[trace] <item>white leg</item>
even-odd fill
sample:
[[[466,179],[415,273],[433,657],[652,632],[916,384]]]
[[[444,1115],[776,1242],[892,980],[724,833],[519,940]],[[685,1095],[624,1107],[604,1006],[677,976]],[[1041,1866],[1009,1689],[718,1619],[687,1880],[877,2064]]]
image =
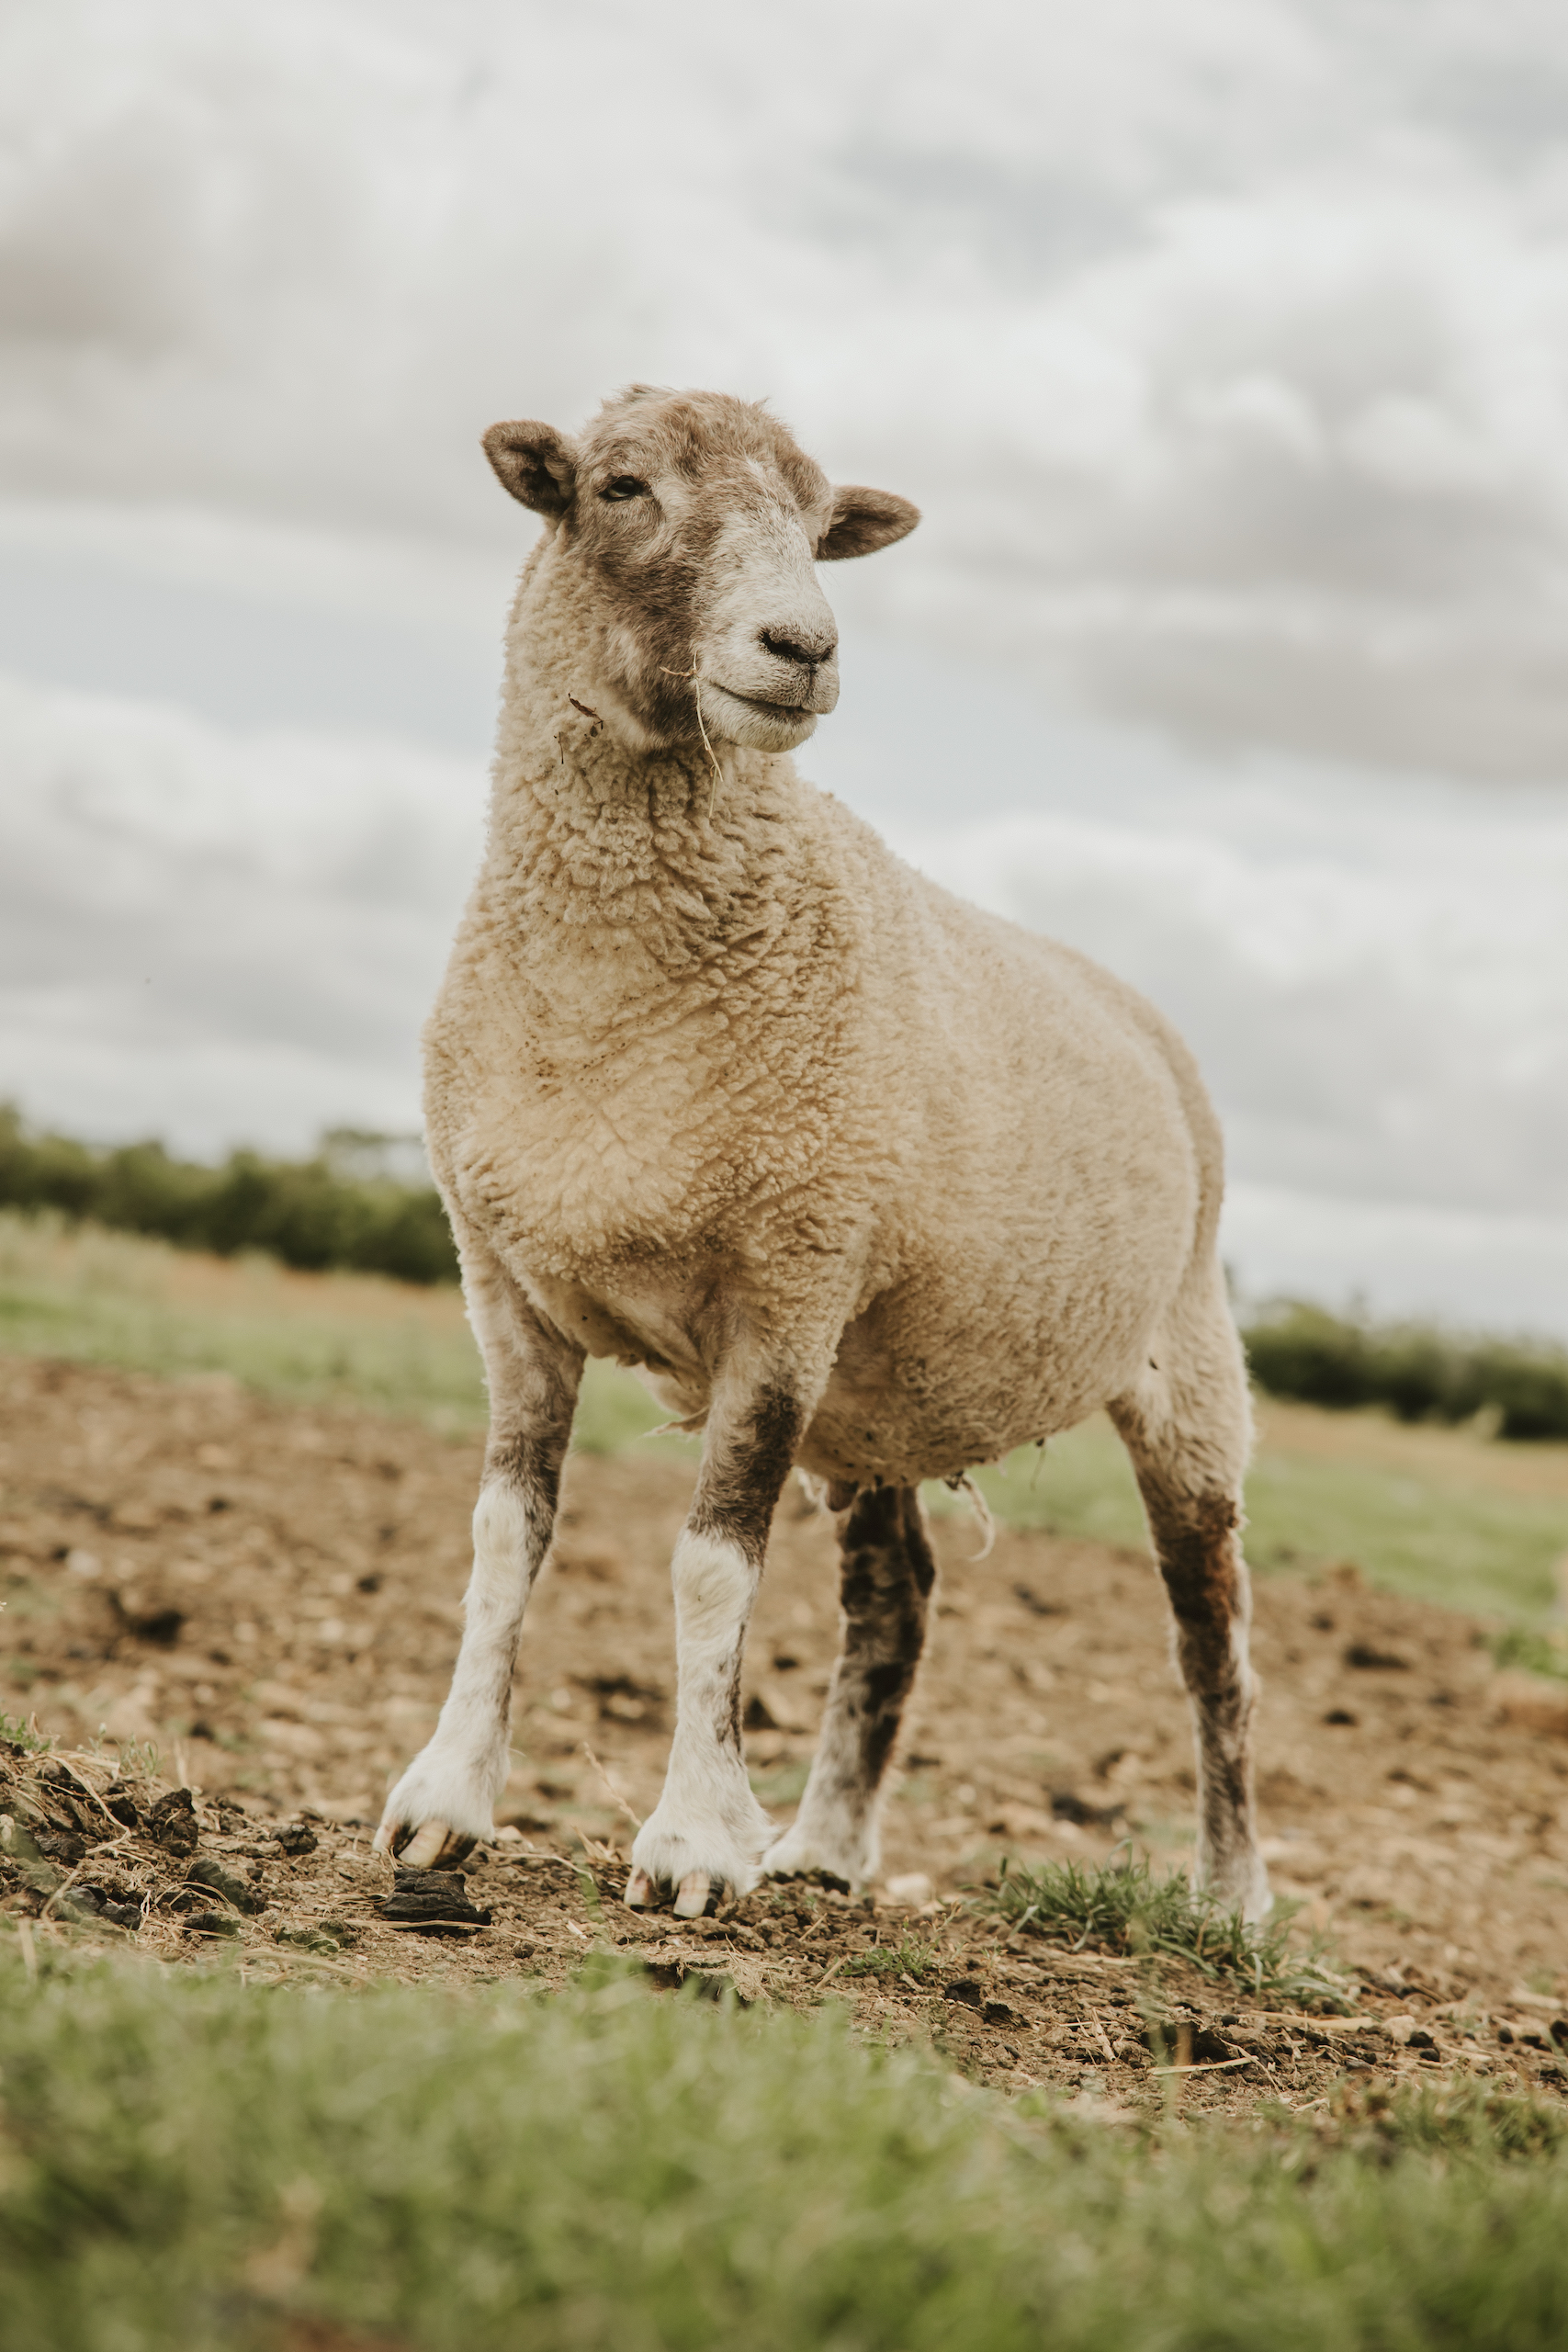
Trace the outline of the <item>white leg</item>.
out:
[[[474,1563],[465,1600],[465,1628],[450,1689],[433,1737],[389,1794],[375,1841],[379,1849],[396,1852],[408,1868],[431,1868],[443,1854],[457,1858],[493,1833],[493,1804],[506,1781],[513,1673],[528,1591],[548,1543],[553,1512],[531,1519],[528,1499],[505,1478],[495,1478],[483,1487],[473,1515]]]
[[[760,1576],[739,1544],[687,1527],[677,1543],[672,1566],[677,1633],[678,1713],[664,1791],[635,1840],[627,1901],[645,1905],[659,1883],[675,1887],[677,1914],[700,1917],[714,1888],[728,1884],[741,1894],[757,1883],[756,1859],[773,1834],[773,1825],[751,1793],[742,1757],[738,1702],[742,1645]]]
[[[530,1308],[492,1259],[465,1248],[462,1265],[469,1314],[484,1353],[492,1410],[484,1480],[473,1517],[474,1561],[465,1601],[465,1629],[449,1692],[434,1736],[390,1792],[374,1843],[414,1869],[459,1860],[493,1831],[493,1805],[507,1776],[513,1675],[527,1597],[548,1548],[583,1356]]]
[[[745,1633],[760,1579],[771,1521],[804,1421],[797,1390],[772,1382],[733,1383],[711,1408],[702,1468],[689,1519],[677,1544],[672,1566],[677,1625],[678,1721],[664,1792],[635,1841],[626,1900],[635,1907],[648,1905],[660,1885],[673,1888],[677,1914],[695,1917],[725,1885],[744,1893],[757,1882],[757,1858],[773,1835],[773,1826],[750,1792],[743,1758],[739,1714],[739,1689]]]

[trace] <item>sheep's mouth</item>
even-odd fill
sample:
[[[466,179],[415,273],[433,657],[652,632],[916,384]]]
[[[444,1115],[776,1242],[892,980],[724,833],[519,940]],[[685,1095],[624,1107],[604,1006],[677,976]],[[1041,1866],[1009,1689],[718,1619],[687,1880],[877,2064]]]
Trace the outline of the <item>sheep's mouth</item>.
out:
[[[836,680],[819,675],[807,698],[788,702],[757,695],[746,695],[705,677],[701,681],[698,711],[705,727],[717,737],[761,750],[775,752],[796,749],[814,730],[819,717],[832,708],[836,696]]]
[[[732,700],[766,716],[785,718],[814,714],[809,701],[804,697],[789,702],[770,699],[739,691],[721,684],[717,680],[710,682],[719,692]]]

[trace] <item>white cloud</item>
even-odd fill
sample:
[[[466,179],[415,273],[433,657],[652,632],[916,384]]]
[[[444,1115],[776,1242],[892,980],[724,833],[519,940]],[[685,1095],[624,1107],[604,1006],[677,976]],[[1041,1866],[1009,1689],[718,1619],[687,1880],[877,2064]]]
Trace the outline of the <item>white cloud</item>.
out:
[[[38,1118],[107,1137],[152,1133],[201,1153],[241,1139],[299,1149],[326,1124],[405,1129],[418,1121],[417,1038],[480,849],[483,768],[389,743],[289,736],[240,738],[175,709],[48,694],[0,681],[0,757],[9,787],[0,804],[0,1087]]]
[[[1125,0],[1097,11],[996,0],[969,10],[801,0],[788,21],[700,4],[656,17],[618,0],[570,11],[478,0],[283,0],[261,14],[168,0],[66,0],[0,28],[0,481],[32,493],[215,503],[305,523],[505,539],[509,526],[473,451],[477,431],[508,407],[570,422],[629,375],[770,392],[839,469],[884,478],[925,501],[928,526],[888,572],[886,607],[942,641],[1045,663],[1060,687],[1191,735],[1505,777],[1568,772],[1568,701],[1558,655],[1568,603],[1568,49],[1552,17],[1520,0],[1419,11],[1274,0]]]

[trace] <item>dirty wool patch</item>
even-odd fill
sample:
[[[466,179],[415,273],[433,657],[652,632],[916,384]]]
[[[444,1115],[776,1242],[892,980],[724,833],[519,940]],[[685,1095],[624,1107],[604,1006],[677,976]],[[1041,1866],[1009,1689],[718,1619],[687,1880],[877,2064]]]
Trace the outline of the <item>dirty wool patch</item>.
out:
[[[1001,1861],[1105,1863],[1128,1838],[1162,1871],[1186,1866],[1192,1785],[1184,1702],[1168,1661],[1163,1601],[1145,1559],[1106,1546],[1005,1530],[983,1566],[963,1521],[941,1526],[942,1599],[886,1837],[886,1883],[866,1902],[824,1887],[773,1886],[698,1924],[628,1915],[619,1904],[632,1822],[655,1802],[671,1726],[673,1657],[667,1564],[693,1474],[667,1457],[574,1458],[555,1558],[530,1611],[502,1837],[462,1873],[398,1874],[368,1851],[383,1787],[433,1725],[455,1648],[479,1449],[366,1412],[288,1408],[220,1379],[171,1383],[91,1367],[0,1360],[0,1707],[61,1744],[55,1756],[5,1749],[0,1901],[32,1935],[237,1958],[248,1972],[395,1977],[530,1975],[560,1984],[595,1946],[619,1948],[671,1987],[694,1976],[751,2002],[846,2004],[867,2032],[938,2041],[964,2070],[1011,2087],[1047,2083],[1110,2109],[1161,2101],[1231,2110],[1267,2096],[1309,2104],[1347,2067],[1425,2077],[1457,2069],[1555,2091],[1568,1986],[1568,1714],[1561,1690],[1497,1676],[1476,1623],[1337,1580],[1260,1584],[1256,1645],[1266,1685],[1259,1794],[1275,1884],[1330,1943],[1351,1993],[1348,2017],[1269,2007],[1236,1981],[1161,1955],[1099,1949],[1036,1917],[1019,1927],[985,1906]],[[831,1529],[789,1493],[780,1510],[750,1653],[748,1751],[760,1793],[782,1822],[800,1792],[837,1634]]]

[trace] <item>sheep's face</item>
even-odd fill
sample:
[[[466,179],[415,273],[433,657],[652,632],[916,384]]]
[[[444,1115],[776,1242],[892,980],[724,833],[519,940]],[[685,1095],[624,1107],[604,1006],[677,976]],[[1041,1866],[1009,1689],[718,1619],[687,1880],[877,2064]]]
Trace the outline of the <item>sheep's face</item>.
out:
[[[636,386],[611,401],[577,443],[537,423],[498,424],[484,437],[487,453],[504,487],[555,525],[551,562],[564,567],[596,647],[594,687],[613,702],[621,731],[643,749],[688,743],[700,736],[779,752],[803,742],[838,700],[837,624],[815,576],[814,561],[868,553],[906,535],[920,518],[905,499],[863,488],[835,488],[776,419],[751,404],[716,394],[671,394]]]

